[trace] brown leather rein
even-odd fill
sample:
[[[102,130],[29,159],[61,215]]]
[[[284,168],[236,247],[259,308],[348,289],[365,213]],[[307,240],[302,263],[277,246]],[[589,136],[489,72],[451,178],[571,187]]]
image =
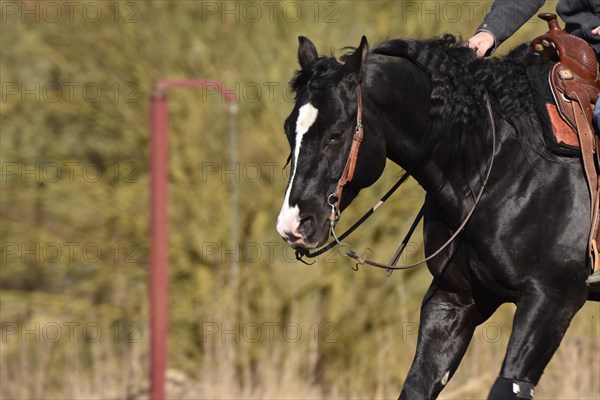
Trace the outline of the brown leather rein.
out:
[[[339,247],[338,252],[343,256],[352,258],[358,262],[353,270],[358,270],[358,266],[366,264],[374,267],[386,269],[389,275],[395,270],[402,270],[416,267],[434,258],[450,245],[463,230],[473,214],[484,192],[493,168],[496,149],[496,129],[491,102],[486,92],[486,104],[492,132],[492,151],[486,174],[481,188],[474,201],[473,205],[458,228],[446,242],[434,252],[422,260],[406,265],[398,266],[397,264],[408,242],[424,213],[424,204],[421,208],[409,231],[387,265],[366,258],[366,253],[371,250],[367,248],[362,257],[352,249],[350,245],[341,241],[351,233],[375,212],[408,177],[408,173],[404,174],[394,186],[383,196],[379,202],[343,234],[338,237],[335,231],[335,226],[340,217],[340,206],[344,187],[353,179],[360,146],[364,138],[364,130],[362,122],[363,108],[361,86],[358,82],[357,89],[357,121],[352,143],[345,167],[334,193],[330,194],[327,201],[332,209],[328,218],[330,226],[330,232],[334,239],[329,245],[313,253],[306,251],[296,251],[296,258],[300,261],[307,263],[301,259],[305,256],[312,258],[325,252],[337,244]]]

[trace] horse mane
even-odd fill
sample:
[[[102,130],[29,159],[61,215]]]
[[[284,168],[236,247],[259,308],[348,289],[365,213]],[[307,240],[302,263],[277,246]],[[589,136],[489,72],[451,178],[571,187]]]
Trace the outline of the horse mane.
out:
[[[480,168],[482,159],[488,160],[491,148],[490,123],[485,98],[485,92],[489,95],[494,111],[507,121],[514,127],[519,139],[523,139],[524,134],[535,129],[539,131],[540,127],[535,105],[537,101],[531,93],[540,93],[540,82],[532,82],[531,77],[545,77],[548,73],[543,73],[549,65],[541,57],[528,53],[526,45],[521,45],[503,57],[481,60],[462,42],[452,35],[444,35],[443,37],[429,40],[407,40],[397,39],[384,42],[374,47],[371,52],[375,54],[405,58],[429,74],[432,83],[431,102],[428,134],[424,135],[423,148],[432,149],[451,171],[465,162],[464,157],[466,151],[473,156],[469,166],[462,165],[463,169]]]

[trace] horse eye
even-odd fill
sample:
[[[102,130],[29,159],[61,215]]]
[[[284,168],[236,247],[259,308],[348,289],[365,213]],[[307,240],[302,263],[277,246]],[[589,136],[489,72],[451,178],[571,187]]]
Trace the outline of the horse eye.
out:
[[[331,143],[335,143],[339,142],[342,138],[343,136],[343,132],[341,131],[333,131],[329,136],[329,142]]]

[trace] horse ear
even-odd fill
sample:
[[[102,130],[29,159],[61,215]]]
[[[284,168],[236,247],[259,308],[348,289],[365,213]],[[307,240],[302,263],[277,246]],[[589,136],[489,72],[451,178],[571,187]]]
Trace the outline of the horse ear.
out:
[[[299,36],[298,39],[299,43],[298,54],[298,60],[301,67],[304,68],[313,61],[317,59],[318,55],[317,50],[315,46],[309,38],[303,36]]]
[[[347,57],[345,64],[345,69],[350,73],[355,73],[358,77],[359,81],[362,78],[364,71],[369,48],[369,45],[366,36],[362,36],[362,38],[359,47],[352,54]]]

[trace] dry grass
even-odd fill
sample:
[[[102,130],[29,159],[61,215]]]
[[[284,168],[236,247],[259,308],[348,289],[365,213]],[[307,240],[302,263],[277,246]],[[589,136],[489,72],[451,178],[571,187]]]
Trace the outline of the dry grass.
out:
[[[408,336],[404,344],[388,336],[391,332],[373,332],[368,339],[375,342],[375,354],[365,354],[364,363],[348,364],[330,384],[315,381],[314,360],[315,343],[310,337],[291,343],[275,336],[273,341],[263,340],[253,343],[246,340],[224,340],[212,338],[203,343],[203,360],[189,360],[198,369],[184,372],[173,368],[167,374],[169,399],[256,399],[395,398],[401,387],[400,378],[406,374],[416,345],[416,337]],[[29,334],[5,335],[0,346],[0,378],[2,382],[1,399],[144,399],[148,397],[146,376],[148,338],[146,328],[136,332],[133,343],[115,339],[115,330],[103,329],[102,337],[96,341],[68,340],[67,335],[54,343],[44,339],[52,338],[49,329],[43,334],[43,327],[51,323],[37,316],[41,328],[37,337],[31,324],[27,326]],[[600,399],[600,304],[590,303],[581,311],[545,373],[537,390],[536,399]],[[484,399],[499,370],[509,335],[513,306],[505,306],[485,325],[478,329],[460,368],[443,393],[440,399]],[[171,352],[177,352],[177,342],[170,341]],[[96,326],[106,327],[100,318]]]

